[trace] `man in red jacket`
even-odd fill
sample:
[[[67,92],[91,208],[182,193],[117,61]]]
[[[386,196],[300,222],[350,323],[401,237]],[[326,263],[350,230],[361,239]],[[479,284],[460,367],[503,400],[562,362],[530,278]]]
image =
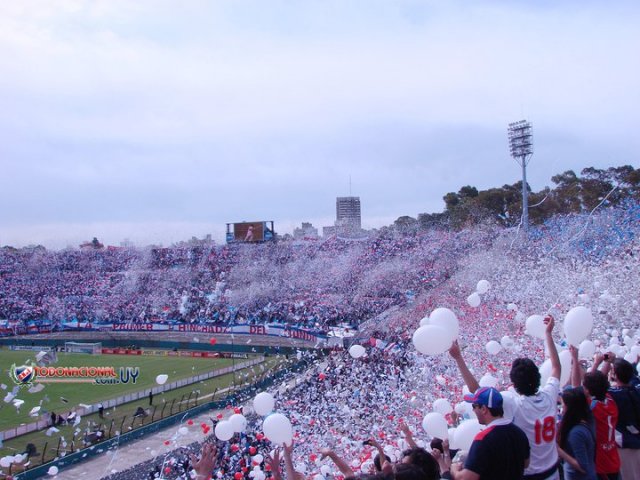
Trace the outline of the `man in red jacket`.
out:
[[[596,473],[601,480],[619,480],[620,460],[615,439],[615,430],[618,419],[618,409],[615,402],[608,392],[609,384],[607,377],[604,373],[598,370],[592,370],[583,377],[582,385],[585,393],[590,403],[596,427]]]

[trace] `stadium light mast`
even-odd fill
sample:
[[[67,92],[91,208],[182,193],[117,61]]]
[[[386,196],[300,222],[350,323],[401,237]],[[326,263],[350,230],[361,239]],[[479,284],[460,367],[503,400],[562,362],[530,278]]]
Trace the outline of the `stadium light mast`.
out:
[[[522,168],[522,223],[525,236],[528,236],[529,225],[528,204],[528,195],[526,175],[526,168],[530,160],[533,153],[533,149],[532,128],[531,123],[525,120],[510,123],[508,127],[508,134],[510,150],[510,154]]]

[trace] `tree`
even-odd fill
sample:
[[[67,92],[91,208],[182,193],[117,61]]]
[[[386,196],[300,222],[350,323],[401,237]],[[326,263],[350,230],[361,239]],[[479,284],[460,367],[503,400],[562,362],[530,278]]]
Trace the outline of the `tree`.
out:
[[[418,223],[416,219],[412,217],[408,216],[401,216],[393,223],[397,231],[406,234],[411,233],[415,233],[417,230]]]

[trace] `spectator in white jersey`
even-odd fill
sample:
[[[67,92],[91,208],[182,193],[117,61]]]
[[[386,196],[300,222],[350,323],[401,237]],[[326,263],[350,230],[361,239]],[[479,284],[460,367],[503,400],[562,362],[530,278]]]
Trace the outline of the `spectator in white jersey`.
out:
[[[519,358],[514,360],[510,373],[510,378],[518,395],[514,397],[513,414],[513,423],[524,431],[530,443],[530,462],[524,473],[524,480],[559,480],[558,457],[556,442],[556,420],[560,387],[561,366],[556,346],[552,337],[554,318],[548,314],[544,320],[546,326],[545,333],[545,340],[551,363],[551,373],[544,387],[540,388],[540,370],[530,358]],[[449,352],[456,362],[463,378],[470,391],[477,391],[480,387],[478,382],[468,368],[463,358],[458,344],[454,343]]]

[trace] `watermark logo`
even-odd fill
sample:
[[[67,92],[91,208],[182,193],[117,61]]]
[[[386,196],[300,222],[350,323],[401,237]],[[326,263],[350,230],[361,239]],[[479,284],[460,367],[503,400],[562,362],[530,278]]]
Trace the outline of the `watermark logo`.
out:
[[[17,385],[30,387],[36,380],[37,374],[34,367],[30,365],[26,365],[16,366],[14,363],[11,368],[10,373],[11,377]]]
[[[135,384],[140,374],[139,367],[119,367],[118,369],[110,366],[88,367],[73,367],[25,365],[17,366],[15,364],[11,367],[10,375],[14,382],[20,386],[30,386],[34,383],[91,383],[100,385]]]

